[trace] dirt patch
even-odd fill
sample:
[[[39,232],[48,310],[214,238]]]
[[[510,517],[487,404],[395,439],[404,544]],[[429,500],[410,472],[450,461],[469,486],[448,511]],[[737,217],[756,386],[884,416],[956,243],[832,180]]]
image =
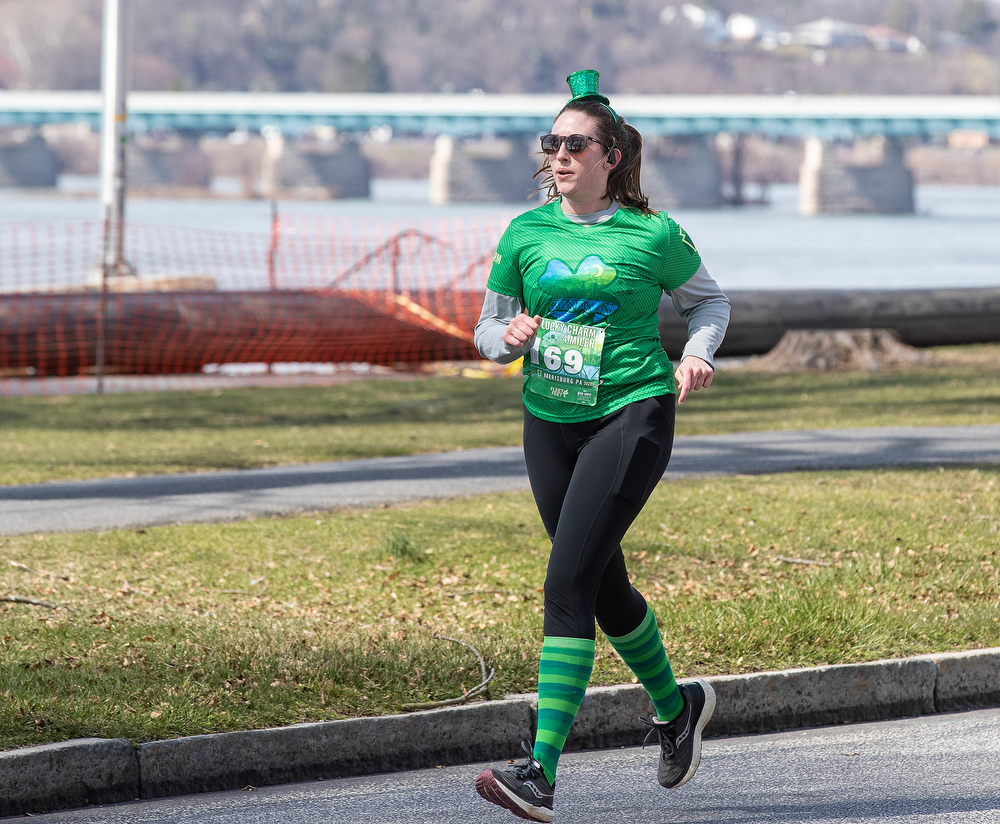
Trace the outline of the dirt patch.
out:
[[[771,372],[816,371],[873,371],[914,366],[928,360],[928,354],[901,342],[894,330],[880,329],[853,329],[849,330],[793,330],[786,332],[777,345],[765,355],[751,358],[744,364],[745,368]]]
[[[981,366],[988,369],[996,370],[1000,365],[1000,343],[966,345],[941,347],[925,350],[927,357],[926,362],[935,366]]]

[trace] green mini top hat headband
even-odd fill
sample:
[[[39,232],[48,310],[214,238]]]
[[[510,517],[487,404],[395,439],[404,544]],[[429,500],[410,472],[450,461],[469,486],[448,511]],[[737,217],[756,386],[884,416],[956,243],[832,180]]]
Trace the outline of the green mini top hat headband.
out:
[[[615,122],[620,122],[617,114],[610,106],[610,99],[599,93],[599,72],[591,69],[585,69],[574,72],[567,77],[572,96],[568,103],[580,101],[594,101],[603,105],[611,114]]]

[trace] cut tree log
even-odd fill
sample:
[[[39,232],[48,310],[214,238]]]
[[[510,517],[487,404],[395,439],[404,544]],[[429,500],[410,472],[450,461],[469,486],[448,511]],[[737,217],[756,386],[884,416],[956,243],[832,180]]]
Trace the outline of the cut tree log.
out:
[[[925,356],[917,349],[901,342],[895,331],[887,329],[851,329],[847,330],[789,330],[769,353],[754,360],[758,366],[776,371],[810,370],[821,371],[872,371],[915,364],[923,360]]]

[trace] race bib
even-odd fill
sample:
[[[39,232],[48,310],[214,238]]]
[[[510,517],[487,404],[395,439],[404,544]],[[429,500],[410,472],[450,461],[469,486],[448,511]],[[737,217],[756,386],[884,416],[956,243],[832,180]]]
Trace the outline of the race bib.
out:
[[[597,327],[548,319],[543,319],[530,352],[532,370],[527,383],[528,390],[536,394],[555,399],[586,406],[596,405],[600,378],[600,366],[605,335],[605,330]]]

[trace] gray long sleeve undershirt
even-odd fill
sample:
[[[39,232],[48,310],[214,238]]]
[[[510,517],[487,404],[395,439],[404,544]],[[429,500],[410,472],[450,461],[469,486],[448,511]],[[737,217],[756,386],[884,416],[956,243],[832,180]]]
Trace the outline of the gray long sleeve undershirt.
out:
[[[527,354],[531,347],[531,340],[523,347],[511,347],[503,341],[502,336],[512,319],[525,310],[522,299],[501,294],[487,289],[480,317],[474,331],[474,344],[484,358],[500,364],[508,364]]]
[[[730,316],[730,302],[703,264],[698,271],[683,285],[666,293],[679,315],[685,319],[688,327],[688,340],[680,357],[695,356],[714,367],[714,355],[723,340]],[[522,347],[511,347],[503,341],[502,336],[511,320],[525,309],[522,299],[487,290],[481,314],[474,333],[475,344],[482,357],[500,364],[510,363],[527,354],[531,347],[530,342]]]
[[[667,292],[676,311],[686,321],[688,329],[688,340],[682,352],[681,359],[688,356],[698,357],[714,368],[714,356],[722,342],[729,324],[731,307],[729,300],[702,263],[698,271],[683,285]]]
[[[683,285],[667,292],[676,311],[687,322],[689,338],[680,357],[695,356],[714,367],[714,355],[723,340],[730,318],[730,301],[702,264],[697,272]],[[474,342],[482,357],[500,364],[510,363],[527,354],[531,347],[531,342],[522,347],[510,347],[501,338],[511,320],[526,309],[521,299],[487,290],[481,314],[475,328]],[[608,209],[591,215],[566,215],[570,219],[582,223],[596,223],[606,221],[619,208],[615,202]]]

